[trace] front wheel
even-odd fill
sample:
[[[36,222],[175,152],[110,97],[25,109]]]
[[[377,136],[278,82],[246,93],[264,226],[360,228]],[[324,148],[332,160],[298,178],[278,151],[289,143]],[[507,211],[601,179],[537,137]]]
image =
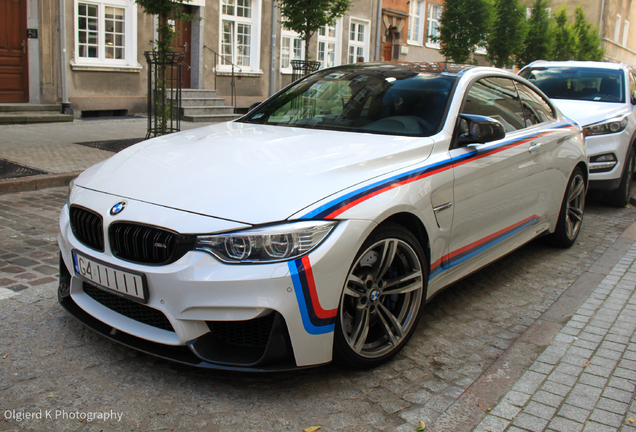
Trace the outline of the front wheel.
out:
[[[572,246],[576,239],[580,231],[582,224],[584,211],[586,188],[584,175],[582,170],[577,167],[573,172],[570,178],[561,207],[557,224],[555,231],[550,236],[551,243],[556,246],[564,248]]]
[[[366,368],[378,366],[396,355],[410,338],[415,330],[425,298],[428,276],[428,264],[419,242],[409,231],[399,225],[389,224],[378,228],[364,243],[357,255],[346,279],[340,301],[334,339],[334,359],[343,365],[355,368]]]

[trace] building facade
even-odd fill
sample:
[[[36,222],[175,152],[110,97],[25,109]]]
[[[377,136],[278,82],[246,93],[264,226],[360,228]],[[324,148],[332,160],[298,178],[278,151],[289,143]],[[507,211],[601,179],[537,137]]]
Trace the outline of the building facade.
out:
[[[284,28],[274,2],[263,0],[193,0],[183,4],[182,11],[195,16],[194,20],[171,19],[177,31],[173,49],[185,53],[182,82],[184,88],[218,90],[219,96],[228,97],[235,90],[237,108],[244,108],[261,101],[291,82],[293,73],[292,60],[303,60],[308,49],[310,59],[319,62],[321,67],[364,61],[441,62],[446,60],[439,53],[439,43],[436,39],[443,0],[354,0],[347,14],[314,34],[308,47],[295,33]],[[0,103],[65,103],[77,117],[131,115],[146,112],[148,87],[147,66],[144,54],[155,46],[157,18],[145,13],[134,0],[0,0]]]

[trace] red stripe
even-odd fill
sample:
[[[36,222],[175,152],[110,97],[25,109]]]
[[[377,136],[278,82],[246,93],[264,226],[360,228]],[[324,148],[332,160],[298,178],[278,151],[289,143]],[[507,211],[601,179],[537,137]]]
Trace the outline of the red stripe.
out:
[[[303,267],[306,277],[311,298],[312,305],[315,313],[317,317],[323,319],[327,319],[335,317],[337,313],[337,309],[328,310],[324,310],[321,306],[318,298],[314,279],[311,265],[308,256],[304,256],[302,259]]]
[[[540,218],[536,215],[533,215],[519,222],[483,238],[450,253],[444,256],[434,263],[431,267],[432,268],[436,267],[440,262],[445,261],[450,261],[450,259],[462,253],[488,241],[500,235],[513,230],[519,226],[524,224],[536,218]]]

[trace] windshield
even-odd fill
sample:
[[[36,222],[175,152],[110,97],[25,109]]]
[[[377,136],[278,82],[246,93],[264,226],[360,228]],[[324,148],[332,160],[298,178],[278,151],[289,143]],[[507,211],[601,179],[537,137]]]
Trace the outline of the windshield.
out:
[[[538,67],[524,69],[520,74],[541,89],[549,98],[556,99],[582,100],[604,102],[624,102],[625,92],[621,89],[624,89],[623,74],[620,70],[614,70],[594,68],[574,67]]]
[[[326,70],[300,80],[268,103],[261,106],[240,121],[259,124],[398,135],[417,136],[430,136],[440,130],[455,77],[430,73],[419,73],[412,70],[376,65],[372,67],[357,66],[351,69],[343,68]]]

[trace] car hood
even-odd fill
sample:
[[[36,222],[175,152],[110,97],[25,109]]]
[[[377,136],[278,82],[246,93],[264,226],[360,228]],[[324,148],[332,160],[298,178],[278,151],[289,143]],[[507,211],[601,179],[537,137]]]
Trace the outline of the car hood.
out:
[[[588,125],[603,121],[628,112],[628,110],[623,103],[617,103],[586,101],[577,100],[551,99],[552,101],[564,115],[574,120],[583,127]]]
[[[74,182],[77,186],[185,211],[251,224],[257,224],[284,220],[306,207],[343,189],[423,160],[430,155],[434,142],[432,138],[405,137],[258,125],[236,122],[229,122],[182,132],[149,140],[123,150],[108,160],[86,171]]]

